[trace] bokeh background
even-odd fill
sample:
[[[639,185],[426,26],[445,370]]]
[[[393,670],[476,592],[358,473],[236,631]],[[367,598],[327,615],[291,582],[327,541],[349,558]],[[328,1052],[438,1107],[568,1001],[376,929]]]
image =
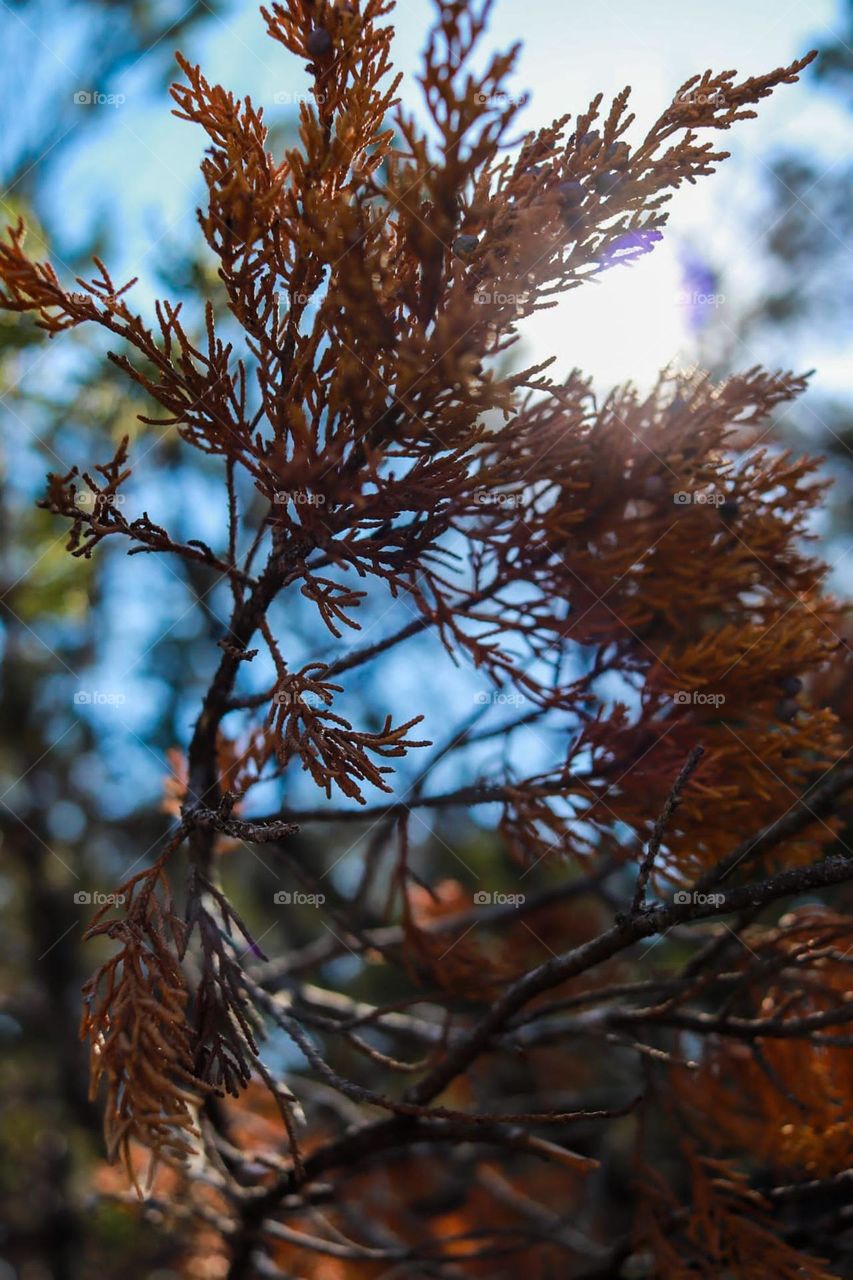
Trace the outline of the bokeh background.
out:
[[[91,908],[75,897],[106,890],[154,845],[164,829],[163,799],[224,627],[226,597],[205,570],[144,555],[131,561],[109,543],[92,562],[68,557],[63,528],[35,506],[46,473],[110,458],[116,437],[131,434],[136,461],[129,499],[185,539],[221,537],[220,479],[167,432],[139,427],[135,415],[146,407],[107,363],[99,336],[80,331],[52,344],[27,320],[0,315],[0,837],[0,926],[5,943],[0,968],[0,1280],[76,1280],[115,1275],[167,1280],[184,1273],[174,1240],[97,1194],[110,1180],[102,1168],[98,1110],[87,1098],[86,1065],[77,1043],[79,988],[91,965],[80,938]],[[586,369],[603,389],[629,377],[648,387],[662,366],[701,363],[720,373],[761,363],[816,371],[807,395],[773,424],[771,439],[822,455],[835,484],[829,505],[813,519],[837,590],[850,590],[853,405],[851,398],[853,5],[823,0],[806,5],[769,0],[601,0],[497,0],[489,40],[496,45],[524,42],[515,87],[531,96],[521,122],[533,126],[632,84],[637,131],[656,116],[687,77],[708,67],[761,73],[815,47],[822,53],[798,87],[782,89],[726,141],[733,155],[717,176],[673,198],[671,232],[649,258],[577,291],[527,329],[524,355],[557,354],[562,367]],[[4,223],[26,215],[32,240],[66,278],[85,272],[94,251],[118,280],[139,276],[133,299],[143,312],[161,295],[183,298],[191,323],[204,296],[221,305],[214,269],[196,233],[201,132],[169,114],[175,47],[220,83],[264,106],[274,150],[294,139],[298,103],[309,87],[304,68],[267,39],[255,4],[169,0],[0,0],[1,56],[0,200]],[[363,722],[375,716],[390,679],[404,711],[419,712],[434,651],[425,637],[377,681],[369,668],[349,693]],[[488,853],[489,814],[450,830],[424,824],[419,836],[438,873],[461,876]],[[476,674],[444,668],[429,700],[428,736],[439,740],[477,704]],[[260,861],[242,865],[239,895],[269,954],[288,944],[268,906],[278,879]],[[398,67],[415,74],[431,10],[429,0],[401,0],[396,18]],[[326,656],[332,648],[307,611],[287,618],[293,662]],[[288,927],[309,940],[314,923],[290,917]],[[848,690],[832,691],[841,711],[853,711]],[[489,770],[486,749],[474,767]]]

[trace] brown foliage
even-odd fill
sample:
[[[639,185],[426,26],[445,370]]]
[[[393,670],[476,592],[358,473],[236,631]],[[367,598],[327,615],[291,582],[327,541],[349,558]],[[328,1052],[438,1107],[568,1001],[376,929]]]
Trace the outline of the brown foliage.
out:
[[[193,1150],[190,1139],[199,1135],[194,1117],[206,1089],[193,1068],[192,1039],[186,1016],[188,993],[178,958],[185,944],[185,925],[174,913],[162,868],[159,864],[122,885],[118,895],[122,914],[117,918],[107,917],[111,903],[99,909],[86,936],[106,935],[120,947],[86,984],[81,1033],[91,1044],[91,1097],[96,1098],[102,1078],[106,1080],[105,1131],[109,1157],[119,1157],[133,1183],[138,1187],[130,1143],[139,1142],[155,1157],[179,1161]]]
[[[88,985],[83,1031],[92,1040],[93,1090],[106,1078],[106,1142],[134,1179],[135,1142],[167,1160],[198,1159],[178,1200],[196,1232],[186,1274],[271,1275],[514,1274],[519,1253],[532,1277],[562,1265],[641,1266],[657,1276],[825,1277],[823,1261],[788,1242],[771,1189],[760,1194],[736,1162],[749,1151],[769,1178],[835,1175],[843,1162],[853,1090],[846,1044],[825,1029],[846,1021],[844,916],[795,913],[778,921],[778,902],[852,879],[836,843],[851,777],[841,725],[815,694],[839,650],[840,607],[820,591],[826,570],[806,549],[807,519],[823,491],[816,464],[758,444],[773,414],[805,388],[801,376],[753,369],[719,384],[701,372],[665,373],[645,396],[629,384],[601,397],[583,375],[517,361],[522,322],[586,280],[649,252],[665,228],[670,192],[711,172],[725,156],[708,136],[745,118],[776,86],[794,81],[809,59],[737,83],[733,71],[691,78],[644,133],[635,131],[628,90],[516,140],[517,102],[505,92],[518,50],[479,59],[489,2],[439,0],[420,78],[427,127],[399,102],[386,0],[297,0],[262,11],[271,37],[308,66],[315,102],[300,107],[298,141],[280,157],[269,154],[262,110],[211,83],[184,58],[175,113],[207,133],[200,232],[216,259],[230,314],[189,319],[168,299],[146,320],[103,266],[74,289],[25,251],[22,224],[0,245],[0,306],[30,313],[50,336],[92,322],[117,340],[110,357],[155,405],[144,418],[222,463],[223,546],[179,541],[144,511],[133,518],[116,499],[132,472],[127,439],[108,463],[50,478],[43,506],[70,522],[69,551],[87,558],[110,537],[134,553],[177,555],[228,580],[233,604],[217,665],[165,801],[178,823],[156,865],[121,887],[126,900],[91,926],[118,946]],[[376,726],[359,728],[341,712],[348,674],[426,631],[525,710],[496,727],[477,729],[482,707],[437,745],[409,736],[423,716],[383,706]],[[559,877],[478,917],[478,898],[421,873],[411,815],[499,804],[499,836],[519,879],[562,867]],[[311,945],[268,962],[220,884],[220,853],[262,844],[303,883],[330,890]],[[691,1135],[677,1160],[689,1192],[682,1198],[660,1171],[648,1175],[639,1230],[615,1236],[586,1199],[587,1176],[602,1160],[624,1174],[629,1137],[640,1161],[667,1098]],[[273,606],[295,596],[310,603],[326,642],[360,629],[371,601],[412,616],[359,649],[295,660]],[[559,742],[547,768],[526,772],[517,753],[483,777],[472,773],[466,748],[532,728]],[[251,791],[259,779],[291,781],[299,765],[318,790],[318,807],[252,816]],[[270,1024],[297,1046],[308,1066],[292,1073],[309,1119],[260,1055],[260,1033]],[[364,815],[366,853],[345,894],[323,878],[356,846],[329,835]],[[349,952],[376,981],[337,991],[324,963]],[[186,851],[185,919],[172,909],[164,867]],[[249,1119],[260,1079],[278,1108],[262,1132]],[[640,965],[642,944],[672,934],[669,966]],[[392,768],[417,747],[425,763],[405,789]],[[461,783],[443,794],[427,784],[450,756]],[[251,664],[261,653],[272,682],[253,688]],[[700,1062],[685,1058],[684,1031],[701,1038]],[[323,833],[315,845],[296,844],[297,825]]]

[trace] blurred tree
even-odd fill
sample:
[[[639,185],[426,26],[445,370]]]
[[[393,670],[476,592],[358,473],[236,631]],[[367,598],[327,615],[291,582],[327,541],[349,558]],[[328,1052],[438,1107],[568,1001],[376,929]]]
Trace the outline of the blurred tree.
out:
[[[32,505],[42,473],[94,436],[108,442],[139,409],[127,387],[85,342],[78,343],[73,376],[45,388],[39,371],[44,355],[44,335],[0,318],[0,386],[5,445],[0,474],[0,640],[0,833],[5,858],[0,918],[8,945],[2,965],[3,1106],[0,1112],[0,1219],[5,1225],[0,1255],[21,1278],[75,1280],[111,1273],[115,1264],[135,1270],[165,1262],[175,1251],[106,1205],[93,1214],[85,1188],[97,1149],[98,1116],[88,1100],[85,1057],[78,1042],[79,990],[87,968],[79,951],[86,908],[73,895],[99,885],[123,856],[103,803],[100,782],[110,749],[73,701],[85,671],[104,659],[115,611],[111,585],[70,565],[47,518]],[[161,82],[172,70],[173,40],[218,10],[218,3],[152,7],[149,3],[116,4],[85,0],[72,6],[23,0],[3,7],[0,23],[7,73],[3,83],[2,204],[7,218],[26,211],[37,235],[41,233],[31,208],[51,209],[46,187],[54,166],[97,116],[74,105],[73,94],[78,88],[104,89],[133,64],[140,84]],[[177,695],[163,701],[161,721],[149,730],[162,752],[179,736]],[[156,838],[157,823],[142,809],[130,810],[123,825],[129,846]],[[184,650],[173,646],[173,690],[191,679]],[[85,60],[86,85],[79,84],[73,67]],[[195,589],[187,579],[188,601]]]
[[[764,180],[761,206],[754,220],[742,229],[757,275],[750,300],[725,262],[701,265],[708,274],[702,287],[709,295],[718,287],[727,298],[724,320],[712,307],[704,309],[702,335],[703,359],[720,372],[738,367],[745,351],[767,358],[814,362],[816,352],[830,373],[824,392],[811,392],[785,409],[780,438],[826,455],[835,484],[828,509],[833,521],[822,530],[831,541],[830,560],[846,551],[853,520],[853,408],[844,374],[853,324],[853,207],[850,200],[853,170],[844,139],[849,133],[853,94],[853,3],[841,0],[837,22],[820,39],[817,57],[807,73],[813,85],[825,89],[825,136],[814,145],[791,146],[771,154],[761,172]]]
[[[0,171],[6,194],[12,189],[17,198],[38,205],[39,191],[73,132],[97,120],[97,113],[81,111],[73,95],[116,92],[115,81],[134,70],[141,82],[162,86],[172,78],[172,49],[197,25],[223,11],[223,0],[161,0],[74,0],[11,0],[0,9],[0,36],[6,57],[3,87],[4,127],[0,151]]]
[[[844,590],[851,581],[851,533],[853,529],[853,406],[847,374],[853,319],[853,207],[850,200],[853,172],[847,139],[853,110],[853,2],[842,0],[837,21],[818,44],[818,56],[805,74],[826,93],[820,110],[826,124],[818,146],[794,145],[773,153],[759,170],[763,178],[759,211],[742,229],[756,276],[750,298],[742,287],[740,268],[696,258],[694,283],[702,296],[714,297],[718,290],[726,299],[725,309],[702,307],[699,341],[702,362],[722,376],[741,366],[744,359],[791,362],[804,369],[820,365],[821,383],[780,411],[762,431],[763,438],[821,454],[833,483],[826,504],[815,514],[814,529],[827,544],[827,582]],[[847,721],[853,720],[853,653],[818,679],[819,693]],[[853,647],[853,623],[844,621],[840,630],[848,645]]]

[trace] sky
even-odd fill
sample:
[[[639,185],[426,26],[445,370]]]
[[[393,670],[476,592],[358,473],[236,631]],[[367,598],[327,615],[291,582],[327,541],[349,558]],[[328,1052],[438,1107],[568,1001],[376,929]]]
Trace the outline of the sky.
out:
[[[628,138],[635,137],[657,116],[686,78],[707,68],[735,68],[745,76],[786,63],[841,27],[837,0],[785,3],[776,0],[678,0],[598,0],[591,4],[542,0],[497,0],[487,42],[493,48],[524,42],[512,90],[531,94],[520,123],[535,127],[567,111],[580,112],[598,91],[608,100],[630,82],[637,122]],[[611,272],[600,284],[587,286],[526,326],[525,341],[532,357],[555,349],[565,369],[580,365],[604,387],[629,377],[647,386],[663,363],[691,363],[690,311],[684,304],[685,257],[735,262],[744,291],[761,288],[751,277],[756,222],[760,238],[760,178],[776,148],[802,139],[820,147],[828,172],[844,153],[846,120],[830,96],[803,84],[784,88],[762,105],[760,119],[743,123],[724,138],[733,155],[717,176],[678,193],[671,203],[671,236],[636,268]],[[47,220],[70,247],[82,242],[95,222],[107,226],[113,240],[111,261],[144,279],[173,244],[192,234],[192,210],[200,195],[197,168],[203,145],[200,129],[171,117],[165,91],[151,92],[147,54],[99,89],[116,101],[78,108],[99,115],[93,126],[64,143]],[[269,123],[286,123],[295,113],[289,102],[306,91],[308,80],[301,63],[268,38],[255,3],[241,3],[193,28],[183,53],[202,64],[208,77],[264,106]],[[84,50],[61,26],[22,35],[55,79],[42,98],[94,89],[86,79]],[[417,69],[432,8],[430,0],[400,0],[395,17],[397,66],[411,76]],[[803,352],[807,364],[819,364],[819,352]]]

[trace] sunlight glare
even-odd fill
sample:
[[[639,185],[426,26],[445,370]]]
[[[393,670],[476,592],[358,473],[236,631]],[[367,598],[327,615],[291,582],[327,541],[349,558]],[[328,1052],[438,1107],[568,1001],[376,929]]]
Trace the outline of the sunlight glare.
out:
[[[616,267],[567,294],[555,308],[533,315],[524,327],[525,350],[536,356],[557,352],[558,362],[549,372],[553,378],[565,376],[571,368],[578,366],[593,377],[596,388],[602,390],[631,379],[643,390],[650,387],[660,369],[669,363],[678,366],[691,361],[691,297],[677,249],[665,241],[632,266]]]

